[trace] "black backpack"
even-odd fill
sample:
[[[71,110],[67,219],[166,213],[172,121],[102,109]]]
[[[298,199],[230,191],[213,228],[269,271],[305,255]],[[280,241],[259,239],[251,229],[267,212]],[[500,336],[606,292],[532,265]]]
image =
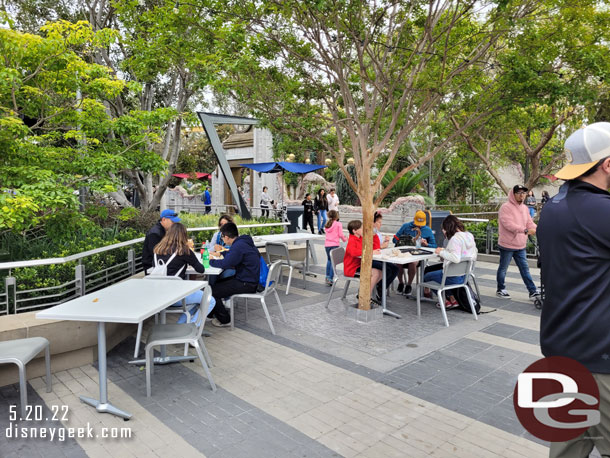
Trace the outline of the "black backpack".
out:
[[[481,306],[479,297],[473,290],[469,284],[464,287],[456,288],[453,293],[459,305],[460,310],[470,313],[472,312],[466,291],[467,287],[473,300],[475,305],[475,309],[478,315],[480,312]]]

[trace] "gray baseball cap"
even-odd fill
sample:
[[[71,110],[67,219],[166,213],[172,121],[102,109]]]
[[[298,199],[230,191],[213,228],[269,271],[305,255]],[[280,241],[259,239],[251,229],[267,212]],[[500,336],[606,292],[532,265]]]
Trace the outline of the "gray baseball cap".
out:
[[[569,136],[565,143],[565,152],[568,159],[569,163],[555,174],[556,177],[565,180],[569,180],[574,179],[580,176],[596,165],[598,161],[610,156],[610,123],[606,122],[597,122],[580,129]]]

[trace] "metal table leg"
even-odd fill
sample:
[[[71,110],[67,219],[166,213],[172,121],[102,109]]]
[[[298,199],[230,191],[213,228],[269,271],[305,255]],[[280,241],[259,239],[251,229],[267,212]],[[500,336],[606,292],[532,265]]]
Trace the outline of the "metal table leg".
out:
[[[383,314],[395,317],[395,318],[400,319],[401,317],[400,315],[387,309],[386,306],[386,298],[387,294],[386,287],[387,289],[386,280],[386,262],[382,262],[382,300]]]
[[[101,413],[109,413],[121,417],[126,421],[132,417],[132,414],[131,414],[119,409],[108,402],[107,391],[107,371],[106,348],[105,322],[98,322],[97,330],[98,338],[98,355],[99,387],[100,393],[99,400],[83,396],[80,396],[81,401],[96,408],[97,411]]]

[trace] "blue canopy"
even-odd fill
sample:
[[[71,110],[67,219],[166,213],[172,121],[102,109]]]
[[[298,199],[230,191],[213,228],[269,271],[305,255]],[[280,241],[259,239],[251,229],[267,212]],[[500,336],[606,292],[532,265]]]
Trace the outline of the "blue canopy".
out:
[[[285,171],[302,174],[307,173],[328,167],[325,165],[285,162],[268,162],[266,163],[238,164],[241,166],[248,168],[261,173],[277,173]]]

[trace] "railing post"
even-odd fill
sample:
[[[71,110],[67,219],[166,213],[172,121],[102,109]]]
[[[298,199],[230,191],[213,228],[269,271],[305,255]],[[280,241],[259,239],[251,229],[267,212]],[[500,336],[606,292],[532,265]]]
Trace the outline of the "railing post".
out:
[[[11,303],[13,304],[13,313],[17,314],[16,291],[16,278],[11,276],[5,277],[5,282],[6,302],[7,308],[6,313],[10,315]],[[12,294],[13,295],[9,294],[9,289],[12,285]]]
[[[75,268],[75,291],[77,296],[82,296],[86,294],[85,275],[85,266],[79,263]]]
[[[135,270],[135,252],[133,248],[128,249],[128,270],[131,275],[133,275],[136,273]]]
[[[488,223],[486,229],[486,254],[490,254],[492,246],[493,241],[493,237],[491,224]]]

